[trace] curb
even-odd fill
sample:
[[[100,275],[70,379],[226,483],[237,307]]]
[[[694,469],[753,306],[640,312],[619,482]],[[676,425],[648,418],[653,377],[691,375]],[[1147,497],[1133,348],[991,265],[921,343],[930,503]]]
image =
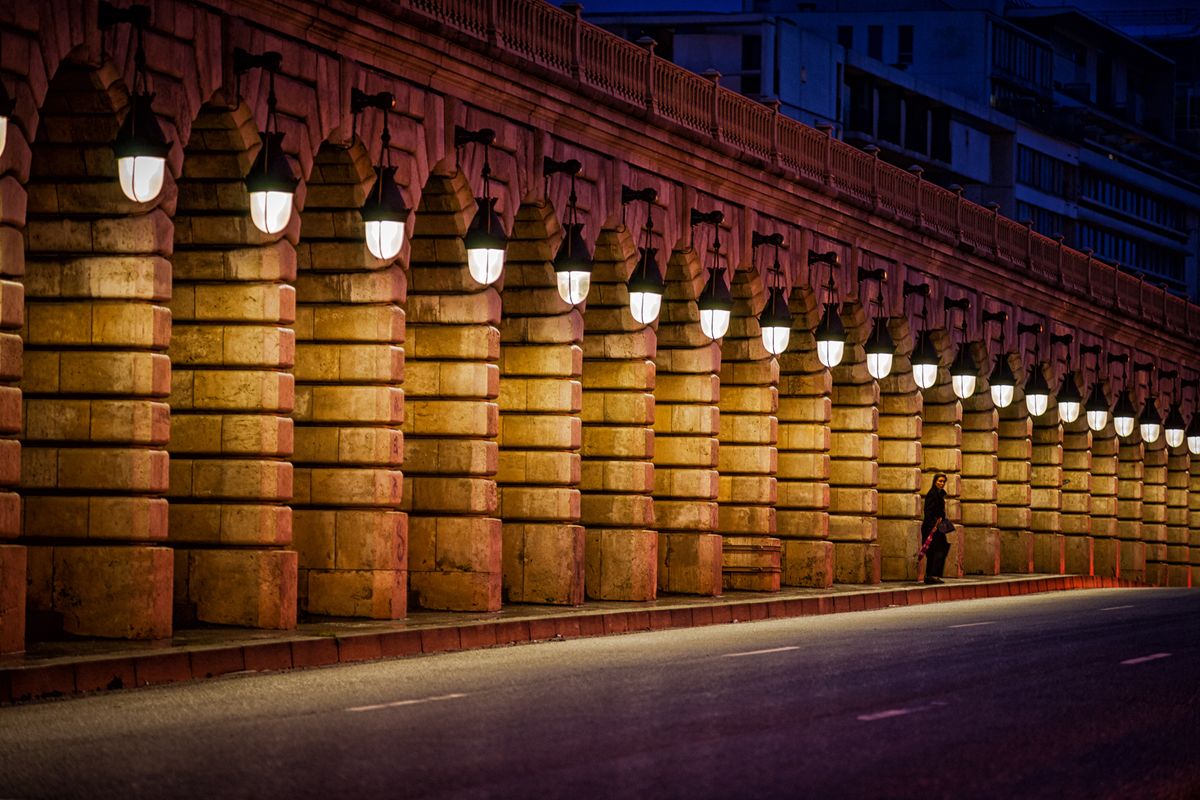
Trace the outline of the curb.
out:
[[[64,697],[84,693],[213,678],[233,673],[289,670],[555,640],[873,610],[896,607],[1084,589],[1141,587],[1139,583],[1107,577],[1057,576],[982,583],[845,592],[812,597],[733,600],[669,608],[567,613],[557,616],[460,624],[420,629],[319,636],[295,635],[285,640],[220,646],[195,645],[173,650],[104,657],[65,659],[37,665],[0,667],[0,704]]]

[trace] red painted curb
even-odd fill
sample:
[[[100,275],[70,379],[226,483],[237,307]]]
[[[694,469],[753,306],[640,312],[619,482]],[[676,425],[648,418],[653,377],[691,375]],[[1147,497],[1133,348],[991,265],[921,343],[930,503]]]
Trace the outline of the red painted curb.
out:
[[[679,608],[635,609],[526,620],[499,620],[477,624],[360,634],[180,650],[61,663],[0,668],[0,703],[214,677],[235,672],[279,670],[484,648],[559,638],[614,635],[623,633],[852,612],[962,600],[1023,595],[1080,589],[1142,586],[1127,580],[1103,576],[1057,576],[988,584],[903,587],[882,591],[848,592],[818,596],[723,602]]]

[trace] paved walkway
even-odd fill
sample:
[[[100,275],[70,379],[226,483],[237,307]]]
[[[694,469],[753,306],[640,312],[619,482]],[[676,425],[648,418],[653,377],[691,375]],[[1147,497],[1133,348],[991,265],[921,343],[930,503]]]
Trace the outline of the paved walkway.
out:
[[[786,589],[777,593],[732,592],[719,597],[668,596],[649,603],[591,602],[579,607],[512,605],[493,613],[414,611],[403,621],[332,619],[308,621],[287,632],[210,626],[177,631],[172,639],[158,643],[79,639],[35,643],[25,654],[0,657],[0,703],[215,677],[232,673],[292,669],[589,636],[878,609],[892,607],[1077,589],[1131,587],[1139,584],[1111,578],[1074,576],[1002,575],[947,580],[944,586],[892,582],[873,586],[838,585],[828,589]]]

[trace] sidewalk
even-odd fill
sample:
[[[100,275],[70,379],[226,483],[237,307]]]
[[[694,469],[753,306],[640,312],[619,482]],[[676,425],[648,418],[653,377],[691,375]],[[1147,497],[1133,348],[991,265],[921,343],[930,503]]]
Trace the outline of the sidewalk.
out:
[[[551,640],[867,610],[1078,589],[1133,587],[1139,584],[1112,578],[1077,576],[1002,575],[949,579],[941,587],[912,583],[890,583],[873,586],[837,585],[829,589],[786,589],[777,593],[734,592],[718,597],[668,596],[649,603],[589,602],[579,607],[512,605],[493,613],[413,611],[404,621],[330,619],[303,623],[288,632],[212,627],[179,630],[171,640],[151,643],[102,640],[68,640],[36,643],[24,654],[0,657],[0,704],[100,691],[215,677],[233,673],[294,669]]]

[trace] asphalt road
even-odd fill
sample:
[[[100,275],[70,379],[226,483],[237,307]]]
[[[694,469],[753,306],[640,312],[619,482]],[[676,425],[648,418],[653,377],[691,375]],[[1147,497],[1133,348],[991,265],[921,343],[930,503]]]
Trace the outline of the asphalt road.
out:
[[[1074,592],[568,641],[267,675],[247,675],[0,709],[0,797],[229,798],[317,797],[618,798],[1200,798],[1200,591],[1140,589]]]

